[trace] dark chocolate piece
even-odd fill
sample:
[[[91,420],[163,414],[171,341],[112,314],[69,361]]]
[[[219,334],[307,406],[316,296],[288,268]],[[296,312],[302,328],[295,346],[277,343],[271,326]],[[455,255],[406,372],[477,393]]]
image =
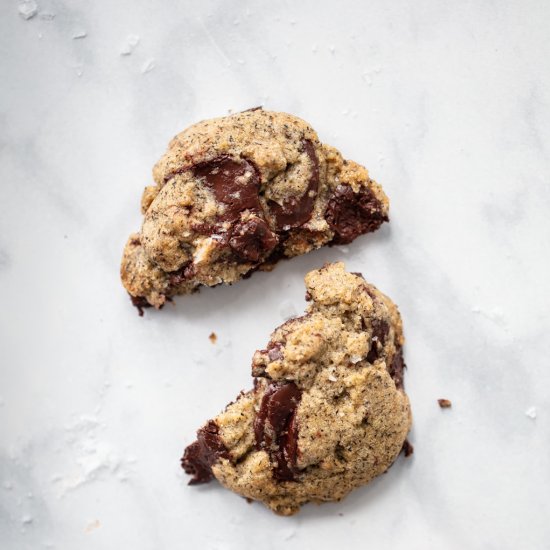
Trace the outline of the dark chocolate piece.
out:
[[[129,295],[133,306],[137,308],[139,316],[142,317],[144,314],[144,308],[146,308],[153,307],[148,302],[145,297],[139,296],[135,296]]]
[[[176,271],[168,273],[168,282],[171,287],[176,287],[187,280],[192,279],[195,274],[195,265],[191,262],[185,265]]]
[[[273,383],[266,390],[262,399],[259,411],[254,423],[254,429],[257,449],[265,449],[269,453],[273,468],[273,477],[280,481],[293,481],[297,472],[296,466],[297,454],[298,429],[296,418],[296,411],[301,398],[301,392],[295,384],[291,382],[281,385]]]
[[[389,326],[387,322],[383,320],[374,319],[372,325],[373,334],[372,335],[371,346],[369,352],[367,356],[367,360],[369,363],[373,363],[377,360],[385,342],[387,335],[389,331]]]
[[[351,242],[358,236],[378,229],[383,222],[388,221],[388,216],[383,214],[381,202],[376,197],[373,192],[367,189],[355,193],[350,185],[338,185],[328,203],[325,215],[328,224],[335,233],[332,244],[347,244]]]
[[[219,436],[219,429],[216,423],[211,420],[197,432],[197,441],[191,444],[185,449],[181,464],[186,473],[193,476],[189,483],[191,485],[209,482],[213,479],[212,466],[221,458],[230,458],[229,454],[224,444]]]
[[[280,342],[270,342],[268,345],[267,350],[268,356],[270,360],[270,361],[274,361],[279,360],[283,358],[283,354],[281,350],[283,346],[284,345]]]
[[[274,249],[278,242],[277,236],[269,228],[266,222],[262,218],[254,217],[245,222],[240,222],[236,223],[233,229],[231,238],[229,240],[229,245],[237,257],[245,261],[257,262],[264,256]]]
[[[299,197],[291,197],[285,200],[282,205],[270,200],[268,204],[274,216],[277,230],[284,231],[301,226],[308,221],[311,217],[316,196],[317,196],[319,184],[319,164],[313,143],[308,140],[304,140],[303,145],[304,151],[309,158],[311,163],[311,172],[307,187],[303,195]]]
[[[242,159],[238,161],[228,157],[219,157],[210,161],[195,165],[193,169],[195,176],[203,178],[207,186],[211,188],[217,200],[227,206],[224,213],[220,218],[220,221],[234,221],[238,219],[242,210],[261,211],[258,195],[259,191],[259,177],[254,166],[249,162]]]
[[[406,366],[404,362],[402,348],[399,348],[396,352],[393,358],[389,369],[389,373],[395,383],[397,389],[400,389],[404,387],[404,369]]]

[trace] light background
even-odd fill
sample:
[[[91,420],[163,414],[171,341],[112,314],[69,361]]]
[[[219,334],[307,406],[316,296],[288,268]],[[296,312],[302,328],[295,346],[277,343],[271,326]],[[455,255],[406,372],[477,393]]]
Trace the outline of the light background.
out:
[[[323,2],[39,0],[39,14],[26,21],[18,13],[18,1],[0,0],[0,291],[0,548],[5,549],[295,549],[301,548],[451,549],[541,549],[550,548],[550,335],[549,307],[550,281],[550,4],[543,1],[417,1]],[[216,485],[189,488],[177,461],[198,427],[250,384],[250,358],[289,311],[303,311],[303,274],[336,258],[362,273],[400,305],[406,329],[407,388],[413,405],[415,455],[408,462],[401,458],[387,474],[338,504],[310,505],[294,518],[280,518]],[[118,281],[119,258],[126,236],[140,226],[139,201],[142,188],[151,182],[151,169],[172,136],[192,122],[260,105],[305,117],[324,140],[369,168],[391,198],[391,224],[343,249],[327,249],[281,264],[275,271],[227,288],[209,289],[139,319]],[[141,40],[131,56],[119,55],[129,33]],[[451,398],[453,409],[440,411],[436,399]],[[214,330],[220,338],[214,346],[207,337]],[[524,412],[536,406],[535,420]]]

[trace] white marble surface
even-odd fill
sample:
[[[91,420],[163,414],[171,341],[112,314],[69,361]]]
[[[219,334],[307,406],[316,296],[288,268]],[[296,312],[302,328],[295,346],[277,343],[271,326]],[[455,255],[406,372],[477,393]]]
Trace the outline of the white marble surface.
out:
[[[38,13],[27,21],[19,14],[17,0],[0,1],[0,281],[2,292],[0,315],[0,549],[55,549],[273,548],[540,549],[550,548],[550,318],[550,6],[546,1],[242,2],[38,0]],[[190,489],[177,461],[198,426],[250,383],[250,358],[291,307],[303,311],[303,273],[332,259],[343,259],[394,298],[403,313],[407,338],[407,385],[414,411],[414,458],[399,461],[388,474],[340,503],[307,507],[294,518],[281,518],[214,485]],[[321,250],[229,288],[210,289],[141,319],[130,305],[118,279],[119,256],[128,233],[139,227],[139,195],[171,136],[196,120],[258,105],[301,115],[317,129],[321,138],[367,166],[390,195],[392,222],[373,236],[361,238],[348,248]],[[141,37],[131,55],[120,55],[129,34]],[[440,410],[435,401],[442,396],[453,400],[452,410]],[[207,337],[212,330],[220,337],[214,346]],[[525,415],[534,406],[536,419]]]

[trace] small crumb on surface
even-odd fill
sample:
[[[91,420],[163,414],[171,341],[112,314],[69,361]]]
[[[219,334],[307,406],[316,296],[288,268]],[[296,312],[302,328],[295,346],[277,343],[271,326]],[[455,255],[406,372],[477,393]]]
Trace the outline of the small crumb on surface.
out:
[[[209,338],[212,344],[215,344],[217,341],[217,336],[215,332],[212,332],[209,336]]]
[[[85,30],[81,29],[79,29],[74,32],[72,36],[73,39],[82,39],[86,37],[87,36],[87,32]]]
[[[450,400],[443,398],[437,400],[440,407],[441,408],[451,408],[452,404]]]
[[[33,517],[27,514],[28,515],[24,515],[21,519],[21,523],[24,525],[28,525],[32,523],[33,523]]]
[[[87,525],[85,529],[85,533],[89,533],[96,529],[100,527],[100,521],[96,519]]]
[[[407,440],[405,440],[402,449],[405,456],[406,457],[407,457],[411,456],[414,452],[414,448],[412,444]]]
[[[537,411],[535,407],[533,406],[532,406],[525,411],[525,415],[530,418],[534,420],[537,416]]]
[[[20,15],[23,19],[28,20],[32,18],[37,14],[38,10],[37,3],[33,0],[25,0],[19,3],[18,11]]]

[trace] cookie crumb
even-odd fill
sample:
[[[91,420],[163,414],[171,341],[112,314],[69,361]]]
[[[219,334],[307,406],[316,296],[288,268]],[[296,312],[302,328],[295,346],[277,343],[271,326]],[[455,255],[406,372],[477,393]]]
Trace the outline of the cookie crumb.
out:
[[[452,404],[450,400],[443,398],[437,400],[440,407],[441,408],[451,408]]]
[[[414,452],[414,448],[412,444],[410,443],[408,439],[406,439],[403,445],[402,450],[404,454],[405,458],[411,456]]]
[[[89,533],[96,529],[100,527],[100,521],[96,519],[87,525],[85,529],[85,533]]]
[[[535,407],[533,406],[531,407],[525,411],[525,415],[530,418],[534,420],[537,416],[537,411]]]
[[[217,336],[215,332],[212,332],[209,336],[209,338],[212,344],[215,344],[217,341]]]

